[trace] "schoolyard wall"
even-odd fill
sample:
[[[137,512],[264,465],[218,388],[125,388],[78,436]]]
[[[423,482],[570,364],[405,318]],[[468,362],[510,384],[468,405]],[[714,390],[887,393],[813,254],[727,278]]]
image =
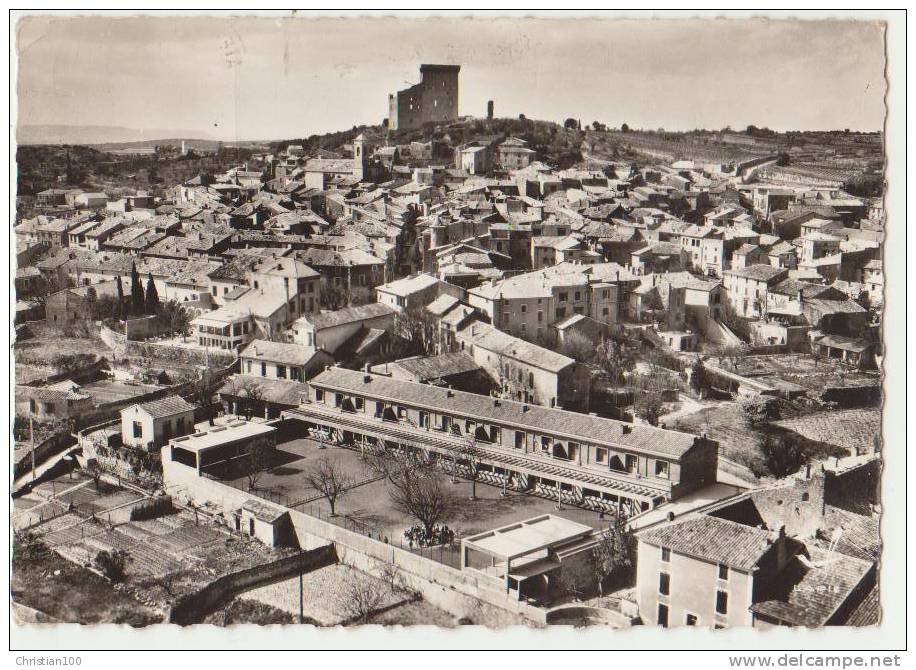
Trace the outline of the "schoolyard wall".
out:
[[[304,550],[316,549],[330,542],[334,543],[343,562],[357,568],[377,572],[381,563],[397,565],[416,590],[420,591],[430,602],[458,616],[466,616],[469,610],[480,611],[479,600],[517,617],[509,623],[518,623],[518,617],[537,623],[544,623],[544,611],[509,597],[494,581],[479,577],[473,573],[459,570],[327,522],[294,509],[288,509],[297,545]],[[163,477],[168,492],[199,505],[210,503],[220,508],[227,519],[233,511],[239,509],[253,495],[205,477],[198,477],[194,469],[171,462],[169,451],[165,448],[162,455]]]

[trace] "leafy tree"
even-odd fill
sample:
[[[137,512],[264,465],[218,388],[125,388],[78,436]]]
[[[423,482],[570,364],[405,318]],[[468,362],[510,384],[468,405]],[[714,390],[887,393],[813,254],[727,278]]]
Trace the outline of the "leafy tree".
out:
[[[150,272],[148,275],[145,300],[145,313],[152,315],[159,313],[160,303],[157,288]]]
[[[705,366],[701,358],[698,355],[694,364],[690,370],[690,386],[701,398],[707,393],[710,387],[710,380]]]
[[[246,419],[250,420],[263,397],[263,392],[257,379],[248,378],[246,379],[236,376],[231,383],[231,394],[239,399],[240,409],[244,414]]]
[[[569,129],[576,129],[578,123],[576,119],[572,118],[567,118],[564,122],[564,128]]]
[[[623,123],[620,128],[621,132],[628,132],[630,129],[628,125],[629,124]]]
[[[608,377],[612,386],[616,390],[625,380],[625,373],[634,369],[635,365],[635,348],[625,340],[617,340],[610,338],[605,338],[596,348],[596,360],[600,368]]]
[[[739,402],[739,406],[743,417],[748,426],[752,428],[760,428],[772,421],[778,419],[780,415],[778,403],[777,399],[773,397],[761,396],[747,398]]]
[[[97,493],[100,489],[100,484],[103,473],[101,466],[98,461],[94,459],[90,462],[88,470],[93,482]]]
[[[637,375],[634,392],[634,414],[651,425],[657,426],[664,406],[664,396],[670,385],[668,375],[657,369],[645,375]]]
[[[322,308],[330,310],[337,310],[347,306],[350,302],[351,297],[348,291],[344,288],[336,287],[329,283],[322,283],[319,288],[319,302]]]
[[[168,325],[170,332],[175,335],[180,335],[184,338],[191,333],[191,317],[189,313],[181,304],[174,300],[170,300],[160,306],[159,315]]]
[[[131,272],[131,302],[130,313],[135,316],[142,315],[145,308],[145,301],[141,279],[135,263],[132,263]]]
[[[807,462],[807,456],[803,447],[798,440],[788,435],[779,436],[770,434],[766,436],[761,446],[765,465],[772,475],[778,478],[783,478],[796,472]]]
[[[124,582],[126,575],[126,566],[132,559],[129,553],[123,550],[116,549],[109,552],[104,550],[99,552],[96,556],[93,561],[94,566],[110,581],[114,583]]]
[[[560,348],[560,353],[574,359],[578,362],[583,363],[593,359],[595,357],[596,351],[591,340],[583,334],[575,331],[572,331],[567,333]]]
[[[592,550],[593,563],[599,595],[603,596],[604,584],[613,576],[616,582],[627,582],[634,565],[634,537],[625,527],[619,524],[610,526],[598,536],[598,543]]]

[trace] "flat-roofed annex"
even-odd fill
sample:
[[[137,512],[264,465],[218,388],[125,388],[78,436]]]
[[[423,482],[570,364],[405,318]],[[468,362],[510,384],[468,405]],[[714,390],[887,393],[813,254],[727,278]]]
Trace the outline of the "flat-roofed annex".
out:
[[[477,550],[503,560],[509,560],[537,552],[591,534],[594,530],[589,526],[549,514],[507,525],[463,539],[463,544]]]
[[[265,424],[245,421],[239,421],[234,423],[170,440],[170,445],[175,446],[193,453],[198,453],[203,450],[241,440],[248,439],[275,432],[277,428]]]

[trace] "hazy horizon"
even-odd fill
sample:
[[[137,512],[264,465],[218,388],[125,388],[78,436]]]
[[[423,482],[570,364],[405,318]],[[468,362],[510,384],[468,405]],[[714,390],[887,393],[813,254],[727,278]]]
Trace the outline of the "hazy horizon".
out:
[[[18,121],[21,126],[114,126],[138,131],[180,128],[210,139],[233,141],[282,140],[380,123],[387,113],[387,95],[419,81],[420,62],[461,64],[459,114],[484,117],[487,100],[495,100],[496,117],[527,117],[561,122],[566,117],[648,129],[687,130],[731,126],[738,131],[751,124],[776,130],[882,130],[885,113],[883,25],[875,22],[831,21],[716,20],[422,19],[330,19],[228,17],[23,17],[17,26],[18,74]]]

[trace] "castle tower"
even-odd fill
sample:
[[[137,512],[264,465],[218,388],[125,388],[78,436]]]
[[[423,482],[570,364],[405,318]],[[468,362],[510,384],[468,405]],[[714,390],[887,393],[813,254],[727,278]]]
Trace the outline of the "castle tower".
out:
[[[366,137],[362,133],[353,140],[353,151],[354,151],[352,175],[361,181],[364,181],[368,172],[368,155],[369,143]]]

